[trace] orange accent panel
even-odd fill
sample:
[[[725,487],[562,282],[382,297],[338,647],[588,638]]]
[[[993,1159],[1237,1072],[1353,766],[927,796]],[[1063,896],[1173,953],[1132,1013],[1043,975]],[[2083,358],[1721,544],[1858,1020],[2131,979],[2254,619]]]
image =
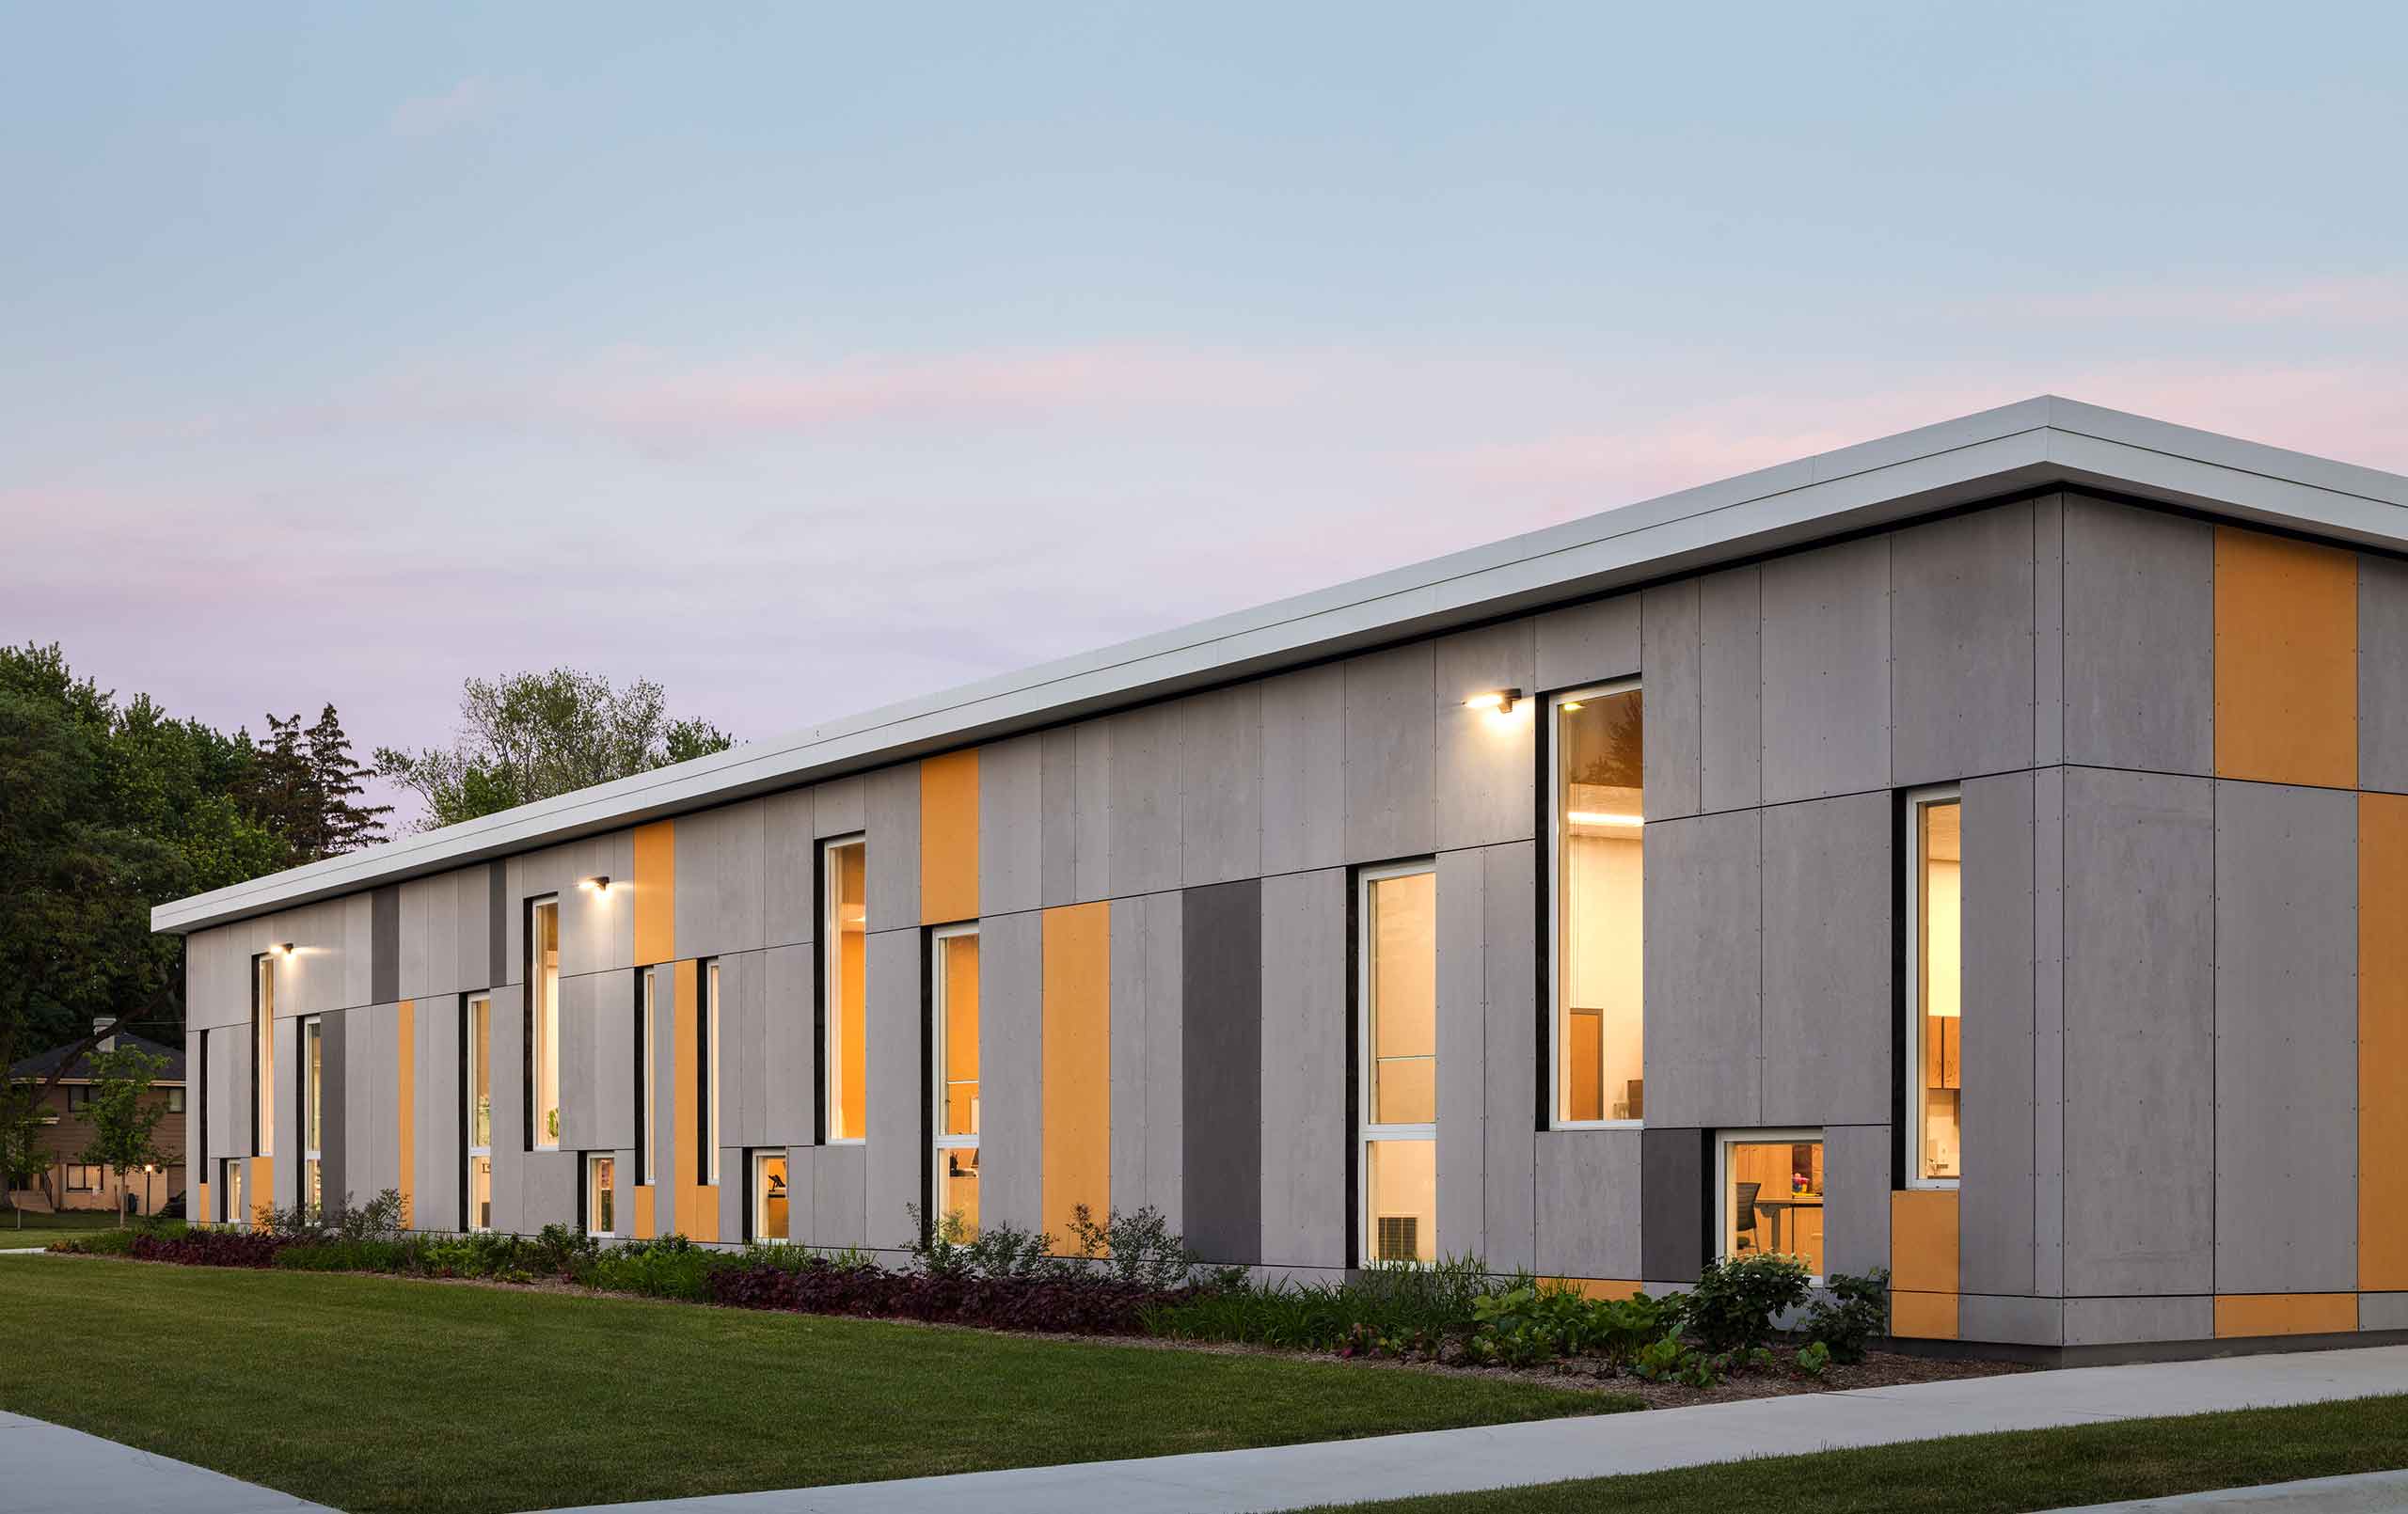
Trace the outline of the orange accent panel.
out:
[[[1572,1277],[1542,1277],[1538,1279],[1541,1288],[1573,1292],[1590,1301],[1614,1301],[1626,1300],[1643,1290],[1643,1285],[1637,1281]]]
[[[1042,947],[1042,1168],[1041,1228],[1066,1240],[1075,1206],[1085,1204],[1099,1223],[1110,1211],[1110,1132],[1109,904],[1101,902],[1045,910]]]
[[[402,1203],[402,1222],[404,1228],[411,1227],[414,1191],[415,1122],[415,1001],[404,1000],[397,1004],[397,1120],[398,1188]]]
[[[633,833],[633,900],[634,960],[639,967],[675,959],[675,852],[673,821],[662,821],[637,827]]]
[[[2217,1295],[2214,1306],[2215,1333],[2218,1338],[2294,1334],[2353,1333],[2358,1328],[2358,1300],[2353,1293],[2300,1294]]]
[[[979,913],[979,755],[975,749],[927,759],[921,765],[920,872],[923,924],[937,924],[975,919]]]
[[[671,1069],[673,1117],[669,1145],[675,1233],[700,1239],[693,1227],[694,1191],[699,1186],[695,1174],[694,1136],[699,1093],[693,1082],[698,1063],[699,1021],[698,963],[692,959],[675,962],[672,975],[673,1002],[671,1007],[673,1054]]]
[[[1955,1294],[1959,1288],[1959,1197],[1954,1190],[1904,1190],[1892,1192],[1892,1287],[1902,1292]]]
[[[2215,532],[2214,601],[2214,733],[2216,771],[2221,777],[2348,788],[2357,781],[2356,563],[2353,555],[2338,549],[2221,525]]]
[[[194,1185],[198,1197],[197,1206],[187,1209],[193,1223],[204,1223],[214,1219],[215,1209],[212,1206],[211,1185],[203,1181]]]
[[[2408,1291],[2408,1163],[2399,1157],[2408,1151],[2408,796],[2368,793],[2360,795],[2359,832],[2358,1100],[2358,1287],[2367,1291]]]
[[[1956,1293],[1953,1292],[1894,1292],[1891,1295],[1892,1334],[1898,1337],[1935,1339],[1956,1339],[1959,1334],[1959,1301]]]
[[[654,1185],[632,1185],[634,1237],[640,1239],[654,1238],[655,1203],[656,1189]]]
[[[255,1218],[261,1206],[274,1207],[273,1190],[275,1161],[272,1157],[256,1157],[251,1159],[249,1175],[245,1186],[246,1203],[250,1211],[250,1222],[254,1228],[259,1228]]]

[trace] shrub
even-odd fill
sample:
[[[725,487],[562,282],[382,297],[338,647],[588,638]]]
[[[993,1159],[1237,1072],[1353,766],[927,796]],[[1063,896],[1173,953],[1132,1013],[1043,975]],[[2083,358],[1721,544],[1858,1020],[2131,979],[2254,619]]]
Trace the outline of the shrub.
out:
[[[366,1205],[353,1209],[345,1199],[318,1215],[302,1206],[277,1209],[263,1205],[258,1211],[258,1227],[281,1238],[314,1239],[331,1238],[346,1240],[394,1240],[405,1234],[403,1223],[404,1202],[398,1191],[388,1188]]]
[[[1696,1354],[1675,1334],[1668,1334],[1646,1345],[1635,1354],[1633,1367],[1636,1375],[1646,1380],[1671,1380],[1688,1358]]]
[[[193,1265],[266,1269],[275,1265],[278,1253],[294,1243],[291,1238],[256,1230],[214,1229],[189,1230],[175,1236],[132,1233],[121,1254],[135,1259]]]
[[[1088,1205],[1075,1206],[1069,1229],[1082,1259],[1101,1265],[1116,1280],[1143,1287],[1166,1290],[1191,1285],[1198,1257],[1185,1246],[1182,1237],[1169,1229],[1165,1217],[1151,1205],[1128,1215],[1112,1209],[1103,1224],[1097,1224]]]
[[[1795,1367],[1801,1376],[1813,1379],[1820,1379],[1825,1375],[1832,1360],[1832,1353],[1829,1346],[1821,1340],[1814,1340],[1798,1349],[1795,1358]]]
[[[1115,1279],[1078,1271],[1037,1276],[979,1276],[967,1271],[892,1271],[873,1266],[850,1265],[807,1254],[800,1265],[765,1262],[709,1268],[703,1275],[708,1301],[734,1306],[871,1317],[895,1317],[1009,1329],[1084,1333],[1127,1333],[1137,1330],[1144,1308],[1164,1295]]]
[[[657,1239],[631,1241],[574,1261],[570,1277],[580,1285],[595,1289],[705,1302],[712,1300],[708,1277],[713,1271],[744,1265],[738,1257],[699,1247],[681,1234]]]
[[[1381,1355],[1434,1356],[1468,1341],[1477,1328],[1475,1302],[1495,1286],[1480,1259],[1465,1256],[1424,1267],[1374,1266],[1341,1283],[1299,1285],[1286,1280],[1250,1284],[1237,1269],[1220,1271],[1178,1298],[1146,1307],[1142,1322],[1149,1333],[1178,1339],[1238,1341],[1284,1348]]]
[[[1811,1292],[1805,1266],[1792,1257],[1766,1254],[1708,1262],[1685,1300],[1684,1316],[1703,1347],[1710,1351],[1751,1350],[1769,1343],[1775,1317],[1802,1303]]]
[[[1826,1296],[1815,1301],[1804,1324],[1810,1342],[1826,1348],[1829,1360],[1846,1364],[1863,1362],[1868,1341],[1887,1329],[1889,1271],[1878,1269],[1865,1275],[1833,1274],[1825,1281]]]
[[[1032,1233],[1004,1223],[986,1224],[973,1238],[959,1211],[948,1212],[937,1225],[927,1225],[916,1205],[906,1206],[916,1239],[911,1250],[919,1270],[927,1275],[981,1278],[1024,1278],[1069,1275],[1081,1270],[1075,1264],[1054,1257],[1055,1239],[1048,1233]]]

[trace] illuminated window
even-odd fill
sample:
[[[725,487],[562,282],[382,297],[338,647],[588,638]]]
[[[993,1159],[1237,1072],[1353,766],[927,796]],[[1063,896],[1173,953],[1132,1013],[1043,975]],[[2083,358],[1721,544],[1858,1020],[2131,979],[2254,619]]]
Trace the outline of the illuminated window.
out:
[[[720,1011],[721,970],[718,960],[706,962],[702,974],[705,1001],[699,1020],[701,1039],[697,1059],[705,1123],[700,1181],[707,1186],[717,1186],[721,1180],[720,1118],[721,1073]]]
[[[70,1191],[98,1191],[103,1185],[103,1167],[92,1164],[68,1164],[65,1168],[65,1188]]]
[[[466,1075],[464,1088],[467,1139],[466,1226],[473,1232],[491,1228],[492,1151],[491,1066],[490,1040],[492,1006],[487,996],[468,998],[466,1007]]]
[[[1962,1019],[1961,802],[1955,790],[1911,794],[1907,800],[1910,843],[1905,930],[1912,1001],[1909,1007],[1905,1068],[1908,1078],[1907,1100],[1915,1137],[1909,1179],[1912,1186],[1954,1187],[1961,1172],[1961,1034]]]
[[[1360,992],[1358,1034],[1361,1050],[1359,1138],[1363,1201],[1359,1254],[1375,1263],[1428,1263],[1439,1257],[1436,1206],[1436,954],[1435,872],[1427,862],[1367,870],[1358,881]]]
[[[310,1016],[300,1022],[302,1074],[301,1107],[303,1162],[301,1203],[312,1221],[324,1219],[323,1169],[323,1025],[320,1017]]]
[[[593,1236],[607,1238],[615,1235],[614,1159],[610,1155],[590,1154],[586,1159],[586,1201],[587,1233]]]
[[[173,1086],[166,1090],[166,1106],[169,1113],[184,1113],[186,1107],[186,1090],[181,1086]]]
[[[789,1203],[787,1186],[787,1158],[784,1152],[757,1154],[753,1159],[753,1239],[767,1243],[783,1243],[790,1238]]]
[[[529,983],[531,1054],[528,1074],[531,1144],[539,1150],[559,1148],[561,1112],[559,1024],[560,953],[559,903],[556,897],[533,901],[529,913]]]
[[[243,1187],[244,1159],[229,1158],[221,1160],[221,1221],[239,1225],[247,1218],[244,1201]]]
[[[858,836],[827,842],[823,852],[825,1021],[826,1136],[830,1142],[858,1142],[865,1137],[865,1064],[866,1003],[864,981],[866,934],[864,839]]]
[[[1719,1145],[1719,1255],[1729,1260],[1768,1254],[1794,1256],[1818,1280],[1824,1273],[1824,1145],[1821,1132],[1812,1130],[1725,1131]]]
[[[639,1001],[634,1051],[638,1095],[633,1181],[640,1187],[651,1184],[657,1106],[657,1045],[656,1038],[657,1006],[664,968],[652,968],[639,973]]]
[[[974,926],[954,926],[935,932],[931,939],[931,1012],[936,1127],[934,1134],[935,1219],[941,1223],[958,1219],[963,1238],[975,1238],[979,1223],[979,938]]]
[[[1552,860],[1555,907],[1550,944],[1555,1005],[1551,1029],[1555,1125],[1569,1126],[1639,1121],[1643,1117],[1642,810],[1643,718],[1640,689],[1633,683],[1560,695],[1551,701],[1550,758],[1553,775]]]
[[[253,1026],[252,1151],[256,1156],[273,1156],[274,1143],[272,1094],[274,1083],[274,1045],[272,1029],[276,999],[276,977],[274,958],[264,954],[256,959]]]

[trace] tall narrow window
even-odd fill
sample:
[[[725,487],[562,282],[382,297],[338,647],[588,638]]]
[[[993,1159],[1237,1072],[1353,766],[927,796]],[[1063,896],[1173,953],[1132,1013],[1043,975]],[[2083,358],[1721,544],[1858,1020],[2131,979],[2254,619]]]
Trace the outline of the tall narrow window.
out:
[[[590,1154],[586,1159],[586,1210],[588,1234],[600,1238],[610,1238],[615,1235],[614,1158],[604,1154]]]
[[[300,1022],[300,1055],[302,1064],[301,1110],[303,1161],[301,1202],[312,1222],[324,1219],[323,1167],[323,1025],[321,1017],[312,1015]]]
[[[276,972],[273,955],[263,954],[257,959],[253,1015],[252,1153],[257,1156],[274,1155],[274,1128],[273,1109],[274,1064],[273,1022],[276,1001]]]
[[[198,1033],[198,1091],[196,1127],[197,1134],[197,1171],[205,1184],[210,1174],[209,1129],[209,1112],[211,1056],[211,1031],[204,1030]]]
[[[248,1219],[245,1206],[243,1186],[244,1158],[223,1159],[221,1187],[223,1194],[221,1219],[230,1224],[241,1226]]]
[[[1439,1256],[1436,1203],[1436,954],[1435,874],[1428,862],[1365,871],[1358,883],[1360,1100],[1361,1255],[1374,1263],[1432,1262]]]
[[[465,1084],[467,1144],[467,1224],[474,1232],[491,1228],[492,1155],[491,1065],[491,999],[478,995],[467,1000],[466,1007],[466,1070]]]
[[[707,1186],[717,1186],[721,1182],[720,1121],[721,1076],[721,965],[716,959],[704,964],[702,978],[705,1000],[698,1020],[700,1038],[697,1060],[701,1097],[701,1157],[698,1180]]]
[[[657,1043],[656,1039],[657,1003],[661,969],[654,968],[640,971],[634,1050],[637,1090],[637,1116],[633,1178],[637,1186],[651,1185],[657,1099]]]
[[[825,905],[823,929],[825,995],[827,1139],[832,1142],[858,1142],[865,1137],[865,1056],[866,1003],[864,979],[866,934],[865,899],[865,842],[861,836],[828,842],[824,848],[823,891]]]
[[[1551,701],[1553,924],[1551,953],[1554,1122],[1558,1127],[1640,1121],[1643,1117],[1642,889],[1642,702],[1639,686],[1624,683],[1560,696]]]
[[[1718,1172],[1719,1238],[1718,1254],[1727,1260],[1771,1254],[1795,1257],[1818,1280],[1824,1273],[1824,1142],[1818,1130],[1723,1131],[1719,1139]]]
[[[753,1213],[752,1238],[763,1243],[784,1243],[790,1238],[786,1153],[761,1153],[753,1156]]]
[[[974,925],[943,928],[932,936],[931,990],[933,1102],[937,1116],[934,1136],[934,1214],[940,1224],[958,1219],[963,1239],[976,1237],[979,1223],[980,1036],[979,938]]]
[[[1907,799],[1910,846],[1907,933],[1911,995],[1904,1065],[1909,1079],[1908,1101],[1914,1136],[1910,1182],[1915,1186],[1955,1186],[1960,1175],[1961,1029],[1962,1023],[1961,803],[1956,790],[1916,793]]]
[[[529,986],[531,1039],[530,1074],[531,1143],[538,1149],[557,1149],[561,1136],[559,996],[560,975],[559,904],[556,897],[534,901],[529,914],[530,977]]]

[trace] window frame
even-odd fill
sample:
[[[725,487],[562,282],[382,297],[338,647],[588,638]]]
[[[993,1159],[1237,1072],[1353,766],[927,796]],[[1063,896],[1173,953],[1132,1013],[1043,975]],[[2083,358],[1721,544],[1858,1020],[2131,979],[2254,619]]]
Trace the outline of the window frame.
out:
[[[480,1158],[487,1162],[487,1203],[490,1207],[493,1122],[491,1107],[491,1059],[492,993],[463,994],[462,1145],[464,1156],[462,1200],[463,1230],[472,1234],[491,1229],[489,1224],[478,1224],[475,1204],[475,1164]],[[486,1086],[485,1143],[477,1144],[476,1083],[481,1070]],[[483,1035],[479,1036],[478,1009],[483,1007]]]
[[[88,1110],[94,1099],[96,1085],[87,1081],[70,1081],[62,1084],[66,1097],[65,1112],[71,1115],[83,1114]]]
[[[700,1143],[697,1182],[705,1187],[717,1188],[721,1182],[721,1135],[720,1002],[720,958],[706,958],[698,963],[698,991],[702,1001],[697,1015],[698,1136]]]
[[[1376,1038],[1372,1022],[1372,995],[1375,985],[1372,893],[1376,882],[1428,874],[1432,878],[1434,902],[1438,860],[1433,856],[1358,867],[1354,877],[1354,954],[1353,1024],[1354,1049],[1353,1131],[1354,1254],[1360,1267],[1431,1267],[1434,1262],[1378,1260],[1370,1171],[1370,1147],[1373,1142],[1428,1141],[1432,1145],[1434,1168],[1434,1221],[1435,1213],[1438,1068],[1433,1067],[1433,1119],[1427,1123],[1380,1124],[1370,1118],[1375,1097]],[[1437,1064],[1440,1006],[1434,1001],[1433,1063]],[[1434,1237],[1433,1258],[1444,1257]]]
[[[167,1097],[167,1112],[171,1114],[179,1114],[186,1112],[186,1092],[182,1084],[170,1085],[166,1091]]]
[[[1902,894],[1898,914],[1903,955],[1903,1041],[1899,1067],[1905,1120],[1903,1183],[1908,1190],[1957,1191],[1961,1187],[1961,1091],[1958,1177],[1928,1177],[1922,1175],[1925,1098],[1922,1069],[1924,1004],[1920,871],[1925,861],[1922,821],[1924,810],[1938,803],[1955,803],[1958,809],[1960,856],[1958,860],[1960,1011],[1961,1023],[1964,859],[1962,855],[1963,796],[1961,782],[1920,786],[1900,793],[1905,838],[1900,849]]]
[[[750,1196],[747,1207],[748,1228],[746,1238],[750,1243],[767,1245],[788,1245],[792,1242],[793,1214],[793,1163],[787,1148],[759,1148],[746,1152]],[[768,1236],[765,1223],[767,1194],[764,1179],[767,1162],[779,1159],[786,1163],[788,1216],[788,1235],[782,1237]]]
[[[561,1095],[558,1059],[560,1009],[558,989],[539,997],[544,970],[535,925],[537,918],[547,907],[552,912],[554,949],[558,952],[563,939],[560,893],[554,892],[529,896],[525,902],[525,978],[523,994],[526,1032],[526,1056],[523,1069],[525,1132],[529,1152],[557,1152],[563,1148],[556,1132],[547,1138],[539,1092],[543,1061],[548,1055],[552,1065],[552,1092],[557,1111]],[[543,1015],[547,1008],[552,1019],[549,1035],[543,1034]]]
[[[867,905],[867,831],[858,830],[819,839],[817,886],[819,904],[817,926],[821,938],[818,955],[818,978],[820,1143],[836,1147],[866,1144],[866,1106],[869,1091],[866,1074],[866,1044],[860,1049],[864,1071],[861,1133],[843,1136],[834,1135],[832,1123],[841,1100],[842,1062],[838,1053],[842,1018],[836,1000],[840,987],[842,934],[837,918],[842,897],[833,874],[836,852],[855,844],[862,848],[864,912]],[[866,1042],[866,934],[864,928],[864,1033]]]
[[[1710,1209],[1713,1226],[1710,1258],[1724,1261],[1734,1259],[1722,1250],[1732,1228],[1727,1211],[1732,1191],[1730,1162],[1732,1147],[1738,1144],[1813,1144],[1824,1147],[1824,1209],[1828,1222],[1830,1180],[1827,1128],[1741,1128],[1715,1129],[1714,1198]],[[1821,1287],[1829,1273],[1810,1273],[1809,1285]],[[1830,1237],[1827,1222],[1824,1238],[1824,1261],[1828,1270]]]
[[[101,1192],[104,1181],[100,1165],[81,1162],[61,1163],[64,1169],[63,1189],[69,1192]],[[80,1184],[75,1180],[78,1173],[88,1174],[89,1181]]]
[[[1541,1008],[1546,1021],[1545,1052],[1545,1129],[1555,1130],[1635,1129],[1645,1128],[1645,1118],[1577,1120],[1563,1117],[1562,1003],[1564,974],[1562,887],[1564,818],[1560,812],[1563,782],[1560,713],[1564,702],[1602,699],[1637,691],[1640,696],[1643,719],[1645,694],[1642,675],[1635,674],[1570,687],[1545,695],[1543,816],[1547,841],[1542,912],[1545,936],[1545,991]],[[1646,987],[1642,950],[1640,1008],[1642,1080],[1644,1076]],[[1642,867],[1644,821],[1642,797]]]
[[[588,1151],[583,1156],[581,1181],[583,1186],[584,1234],[594,1239],[618,1239],[615,1228],[620,1204],[620,1196],[616,1181],[615,1152]],[[596,1229],[599,1205],[595,1202],[602,1191],[596,1181],[599,1171],[606,1164],[611,1166],[611,1229]]]
[[[301,1016],[296,1026],[296,1059],[299,1063],[297,1117],[301,1164],[296,1190],[296,1201],[313,1221],[323,1220],[323,1191],[312,1194],[313,1184],[322,1177],[324,1120],[323,1016]],[[312,1130],[313,1104],[317,1129]],[[313,1132],[319,1139],[317,1144],[311,1142]],[[312,1058],[312,1040],[318,1056]]]
[[[658,964],[638,968],[634,1011],[635,1142],[632,1150],[633,1187],[653,1186],[653,1168],[657,1137],[657,1022],[659,976],[667,968]]]
[[[983,1118],[973,1122],[982,1128],[962,1135],[945,1133],[947,979],[943,967],[945,942],[964,938],[980,938],[980,923],[974,920],[928,928],[926,933],[928,1073],[927,1090],[928,1143],[927,1163],[929,1224],[941,1228],[946,1217],[941,1204],[944,1192],[943,1167],[947,1151],[981,1149]],[[985,1066],[983,940],[979,946],[981,996],[979,1019],[981,1090]]]
[[[273,1023],[277,990],[274,953],[260,953],[253,955],[251,1018],[251,1156],[274,1157],[272,1090],[274,1072]]]

